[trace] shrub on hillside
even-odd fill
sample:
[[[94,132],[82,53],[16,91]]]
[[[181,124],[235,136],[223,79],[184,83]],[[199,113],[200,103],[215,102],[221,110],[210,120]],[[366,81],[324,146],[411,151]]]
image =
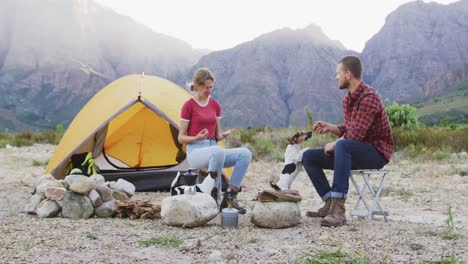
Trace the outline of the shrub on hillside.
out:
[[[396,102],[392,102],[394,103],[386,108],[386,112],[389,119],[390,125],[392,128],[396,128],[401,127],[406,129],[419,127],[419,122],[416,116],[416,108],[409,105],[408,104],[404,105],[400,105]]]

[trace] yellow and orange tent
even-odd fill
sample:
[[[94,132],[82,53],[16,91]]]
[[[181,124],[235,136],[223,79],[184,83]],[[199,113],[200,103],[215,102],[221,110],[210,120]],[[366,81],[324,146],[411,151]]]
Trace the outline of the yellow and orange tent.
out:
[[[178,85],[159,77],[146,75],[130,75],[121,78],[111,83],[98,92],[81,110],[75,117],[69,126],[50,160],[46,169],[46,173],[50,173],[56,178],[62,178],[66,175],[71,156],[79,153],[92,152],[96,164],[108,181],[123,178],[134,183],[138,190],[152,190],[167,189],[178,171],[188,170],[188,164],[185,158],[185,145],[181,145],[177,140],[180,111],[183,103],[190,98],[190,94]]]

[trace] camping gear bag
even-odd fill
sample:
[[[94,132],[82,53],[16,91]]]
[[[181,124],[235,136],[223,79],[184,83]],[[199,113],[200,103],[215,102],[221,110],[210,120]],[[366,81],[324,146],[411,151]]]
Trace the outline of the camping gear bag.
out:
[[[81,170],[82,174],[86,176],[89,176],[97,173],[96,167],[94,165],[94,161],[93,157],[92,152],[83,152],[85,153],[80,153],[72,155],[70,159],[70,164],[68,172],[70,173],[73,169],[77,169]]]

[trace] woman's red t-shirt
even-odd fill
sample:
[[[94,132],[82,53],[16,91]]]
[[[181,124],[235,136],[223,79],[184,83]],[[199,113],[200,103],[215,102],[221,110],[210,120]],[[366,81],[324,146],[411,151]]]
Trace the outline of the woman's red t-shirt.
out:
[[[214,99],[210,97],[206,105],[201,105],[193,98],[186,101],[182,107],[181,114],[181,120],[183,121],[190,122],[188,127],[187,136],[196,136],[199,132],[205,128],[208,129],[208,138],[215,139],[216,128],[216,124],[217,118],[221,118],[221,107],[219,103]]]

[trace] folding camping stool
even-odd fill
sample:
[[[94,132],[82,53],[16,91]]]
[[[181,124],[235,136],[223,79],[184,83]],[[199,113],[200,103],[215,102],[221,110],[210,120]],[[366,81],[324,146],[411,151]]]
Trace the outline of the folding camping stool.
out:
[[[351,171],[350,178],[359,196],[353,209],[350,213],[351,216],[363,217],[369,219],[375,215],[382,215],[385,221],[388,222],[387,215],[388,217],[388,212],[384,210],[379,200],[380,195],[382,190],[385,177],[390,171],[387,169],[383,168],[381,169],[376,169],[354,170]],[[371,183],[371,174],[381,180],[378,182],[377,191],[375,191]],[[365,194],[366,188],[370,193],[373,201],[369,204],[366,200]],[[355,178],[356,175],[361,175],[364,181],[360,187]],[[366,210],[357,210],[362,200]]]

